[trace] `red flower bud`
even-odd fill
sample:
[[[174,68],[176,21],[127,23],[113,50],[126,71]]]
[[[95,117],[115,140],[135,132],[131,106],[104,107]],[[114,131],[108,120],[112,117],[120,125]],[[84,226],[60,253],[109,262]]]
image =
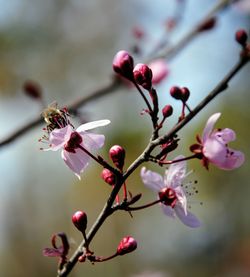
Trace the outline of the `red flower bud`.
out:
[[[87,224],[87,214],[85,212],[81,211],[78,211],[74,213],[72,217],[72,221],[75,226],[79,231],[84,232],[86,230]]]
[[[212,18],[209,18],[205,21],[201,23],[202,24],[198,27],[198,31],[201,32],[210,30],[214,28],[216,24],[216,18],[214,17],[210,17]]]
[[[180,99],[184,102],[186,102],[188,99],[190,95],[190,92],[188,88],[184,87],[182,88],[181,89],[182,95],[182,99]]]
[[[105,168],[102,171],[101,176],[104,181],[110,185],[115,185],[115,176],[109,169]]]
[[[130,236],[126,236],[128,237],[124,237],[120,242],[117,249],[117,254],[119,255],[123,255],[129,253],[133,251],[137,248],[137,244],[136,240],[132,237]]]
[[[28,96],[34,99],[41,99],[42,95],[42,90],[40,85],[36,82],[31,80],[27,80],[23,85],[23,89],[27,96]]]
[[[244,47],[246,44],[248,37],[247,32],[243,29],[241,29],[237,31],[235,35],[235,38],[238,43]]]
[[[130,80],[131,82],[133,79],[133,70],[134,64],[133,59],[127,51],[121,50],[115,56],[113,60],[113,70],[120,75]]]
[[[182,100],[182,92],[181,88],[177,87],[178,86],[173,86],[170,90],[170,95],[174,98],[178,100]]]
[[[133,71],[135,81],[144,88],[144,89],[149,90],[152,88],[152,72],[150,68],[145,64],[142,64],[140,63],[136,65]]]
[[[109,155],[111,159],[115,165],[115,166],[121,170],[123,169],[125,157],[125,152],[124,148],[118,145],[115,145],[111,147],[109,151]]]
[[[166,105],[162,110],[163,117],[165,118],[171,116],[173,112],[173,109],[171,105]]]

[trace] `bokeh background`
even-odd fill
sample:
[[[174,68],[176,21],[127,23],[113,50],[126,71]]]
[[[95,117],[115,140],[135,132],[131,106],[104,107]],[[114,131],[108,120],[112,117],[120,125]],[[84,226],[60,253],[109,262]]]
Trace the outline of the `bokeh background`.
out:
[[[41,104],[25,96],[22,90],[23,83],[28,79],[36,80],[43,87],[45,103],[50,103],[56,100],[61,107],[108,83],[112,75],[112,58],[119,49],[131,50],[138,42],[144,56],[153,49],[166,30],[166,21],[178,12],[181,17],[178,27],[167,37],[170,43],[175,43],[203,17],[216,1],[212,0],[187,0],[180,10],[176,0],[157,0],[153,1],[133,0],[52,0],[16,0],[0,2],[0,139],[4,137],[41,113]],[[112,255],[121,238],[131,234],[138,242],[138,251],[102,264],[92,265],[88,263],[78,265],[70,276],[171,277],[190,276],[219,277],[250,277],[250,216],[249,127],[250,117],[249,108],[250,68],[248,64],[232,81],[229,88],[207,107],[179,134],[182,139],[179,148],[172,156],[189,153],[188,147],[194,140],[196,134],[201,132],[208,117],[215,112],[223,112],[217,127],[229,127],[235,130],[238,136],[232,146],[243,151],[246,156],[246,162],[241,168],[228,172],[219,170],[212,166],[208,172],[196,161],[190,162],[188,167],[194,171],[189,179],[198,181],[199,194],[192,202],[192,210],[204,222],[201,228],[194,230],[182,225],[178,220],[174,221],[165,217],[158,206],[134,214],[133,220],[128,214],[120,212],[109,218],[90,246],[96,255]],[[29,132],[16,141],[0,149],[0,275],[4,277],[41,276],[56,276],[56,259],[42,256],[42,249],[50,244],[50,235],[62,231],[68,234],[73,252],[82,238],[71,222],[71,215],[78,209],[87,211],[90,226],[95,220],[110,192],[110,188],[99,177],[101,168],[93,163],[86,171],[80,181],[66,168],[58,153],[41,152],[38,140],[42,135],[42,125]],[[250,23],[249,10],[234,4],[219,14],[217,25],[214,29],[199,36],[174,58],[169,62],[170,74],[158,88],[161,107],[169,103],[175,107],[174,123],[180,111],[180,104],[169,98],[169,88],[173,85],[188,86],[191,91],[190,106],[194,107],[217,83],[237,61],[240,47],[234,40],[234,32],[241,27],[249,30]],[[114,144],[119,144],[126,148],[127,154],[126,165],[130,164],[144,148],[150,135],[150,123],[148,117],[139,115],[144,104],[134,89],[124,88],[103,98],[91,102],[80,110],[81,119],[87,120],[110,119],[113,123],[98,132],[106,134],[106,144],[101,153],[107,158],[108,148]],[[143,192],[142,203],[153,200],[155,196],[142,186],[138,169],[128,181],[129,190],[134,193]],[[145,30],[145,37],[139,42],[132,36],[132,30],[137,25]],[[163,169],[148,164],[147,167],[163,173]],[[73,118],[75,125],[80,123],[79,118]],[[249,1],[244,1],[246,8]]]

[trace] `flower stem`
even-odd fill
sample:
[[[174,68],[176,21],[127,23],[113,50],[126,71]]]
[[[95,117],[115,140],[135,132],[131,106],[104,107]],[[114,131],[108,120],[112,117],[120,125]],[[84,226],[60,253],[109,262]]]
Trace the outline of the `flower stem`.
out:
[[[133,207],[126,207],[125,210],[128,211],[135,211],[147,208],[152,206],[161,202],[161,200],[159,199],[155,201],[141,206]]]
[[[138,84],[134,81],[133,82],[133,83],[137,90],[138,90],[144,101],[145,102],[150,114],[150,116],[153,112],[152,108],[150,104],[145,95]]]
[[[149,160],[153,162],[158,163],[160,165],[167,165],[180,162],[183,161],[189,160],[192,159],[197,158],[197,154],[196,153],[190,156],[179,159],[166,161],[162,161],[153,157],[149,157]]]

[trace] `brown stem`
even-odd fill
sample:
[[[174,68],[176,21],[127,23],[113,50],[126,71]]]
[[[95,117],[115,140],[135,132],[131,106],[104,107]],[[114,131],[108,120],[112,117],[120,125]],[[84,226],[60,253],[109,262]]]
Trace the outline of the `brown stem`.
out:
[[[188,160],[197,158],[197,154],[193,154],[193,155],[179,159],[166,161],[162,161],[153,157],[149,157],[149,160],[153,162],[158,163],[160,165],[167,165],[177,163],[179,162]]]
[[[135,211],[147,208],[152,206],[161,202],[161,200],[159,199],[155,201],[141,206],[133,207],[126,207],[126,209],[124,210],[129,211]]]
[[[147,107],[150,115],[152,115],[153,112],[150,104],[145,96],[145,95],[138,84],[135,82],[133,82],[134,85],[139,92],[143,99],[146,104]]]

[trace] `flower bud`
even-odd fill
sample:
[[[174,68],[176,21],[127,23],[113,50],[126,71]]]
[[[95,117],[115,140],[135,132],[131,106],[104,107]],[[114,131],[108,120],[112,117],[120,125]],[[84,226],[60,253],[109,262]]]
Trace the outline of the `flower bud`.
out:
[[[115,185],[115,176],[109,169],[105,168],[102,171],[101,176],[104,181],[110,185]]]
[[[201,32],[210,30],[214,28],[216,24],[216,18],[214,17],[210,17],[212,18],[209,18],[203,22],[202,22],[198,28],[198,31]]]
[[[145,64],[142,64],[140,63],[136,65],[133,71],[134,77],[135,80],[137,84],[141,85],[144,89],[149,90],[151,89],[152,85],[152,72],[150,68]]]
[[[132,30],[133,36],[137,39],[142,39],[145,35],[144,30],[139,26],[134,26],[134,28]]]
[[[125,157],[125,152],[124,148],[118,145],[115,145],[111,147],[109,151],[109,155],[111,159],[115,165],[115,166],[121,170],[123,169]]]
[[[163,117],[165,118],[171,116],[173,112],[173,109],[171,105],[166,105],[162,110]]]
[[[182,100],[182,92],[181,88],[177,87],[178,86],[173,86],[170,90],[170,95],[174,98],[178,100]]]
[[[181,100],[184,102],[186,102],[188,99],[190,95],[190,92],[188,88],[184,87],[182,88],[181,89],[182,96]]]
[[[27,96],[28,96],[34,99],[41,99],[42,95],[42,90],[40,85],[36,82],[31,80],[27,80],[23,85],[23,89]]]
[[[113,70],[120,75],[132,81],[133,79],[133,70],[134,64],[133,59],[127,51],[121,50],[115,56],[113,60]]]
[[[248,37],[246,31],[243,29],[241,29],[237,31],[235,35],[235,38],[238,43],[244,47],[246,44]]]
[[[87,224],[87,214],[85,212],[81,211],[78,211],[74,213],[72,217],[72,221],[75,226],[79,231],[84,232],[86,230]]]
[[[117,249],[117,254],[119,255],[123,255],[129,253],[133,251],[137,248],[137,244],[136,240],[132,237],[130,236],[126,236],[128,237],[124,237],[120,242]]]

